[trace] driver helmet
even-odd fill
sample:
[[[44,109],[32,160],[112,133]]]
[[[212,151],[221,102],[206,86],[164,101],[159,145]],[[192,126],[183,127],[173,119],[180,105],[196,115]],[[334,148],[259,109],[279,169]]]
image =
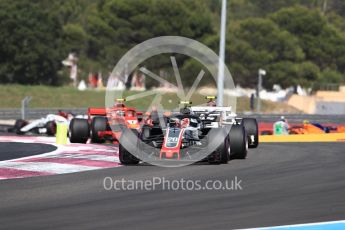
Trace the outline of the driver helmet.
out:
[[[175,127],[179,126],[180,122],[180,119],[176,118],[177,117],[173,117],[169,119],[169,123],[170,127]]]
[[[211,101],[210,99],[207,103],[207,106],[212,107],[216,107],[217,106],[216,101],[211,99]]]
[[[190,115],[191,113],[191,112],[190,108],[183,108],[179,111],[183,114],[186,115]]]

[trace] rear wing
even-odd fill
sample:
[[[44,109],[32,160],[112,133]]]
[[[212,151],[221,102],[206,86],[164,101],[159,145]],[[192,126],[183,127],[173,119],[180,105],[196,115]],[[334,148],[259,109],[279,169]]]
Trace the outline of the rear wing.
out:
[[[207,106],[201,107],[193,107],[193,105],[190,109],[192,110],[190,111],[197,112],[205,112],[209,113],[216,112],[226,112],[231,113],[232,111],[232,107],[205,107]]]
[[[195,113],[196,115],[201,116],[216,116],[221,118],[221,120],[226,121],[236,118],[236,113],[232,112],[232,107],[191,107],[191,111]]]
[[[88,114],[89,118],[92,118],[94,116],[107,116],[107,112],[113,111],[110,109],[111,110],[104,108],[89,108],[88,110]],[[139,121],[143,120],[144,115],[143,112],[136,111],[136,115],[137,115]],[[132,109],[130,108],[126,108],[123,110],[130,110]],[[135,111],[135,109],[133,109],[131,110]]]
[[[104,108],[89,108],[88,111],[88,115],[91,116],[106,116],[107,112],[106,114],[106,109]]]

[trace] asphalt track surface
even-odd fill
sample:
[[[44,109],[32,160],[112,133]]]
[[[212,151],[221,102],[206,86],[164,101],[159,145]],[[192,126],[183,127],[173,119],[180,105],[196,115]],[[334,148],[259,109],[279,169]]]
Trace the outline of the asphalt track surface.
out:
[[[262,144],[257,150],[251,150],[246,160],[235,160],[226,165],[194,165],[175,169],[150,166],[146,165],[117,168],[62,175],[0,181],[0,229],[151,229],[229,229],[304,223],[345,219],[345,143],[290,144]],[[124,178],[130,180],[152,179],[154,177],[164,177],[171,180],[189,179],[196,180],[230,180],[236,176],[242,180],[243,191],[164,191],[160,188],[153,191],[106,191],[103,187],[103,179],[108,176],[120,180]]]
[[[1,161],[20,158],[30,156],[51,152],[57,149],[55,146],[47,144],[25,143],[14,143],[16,142],[6,143],[0,142],[0,161]]]

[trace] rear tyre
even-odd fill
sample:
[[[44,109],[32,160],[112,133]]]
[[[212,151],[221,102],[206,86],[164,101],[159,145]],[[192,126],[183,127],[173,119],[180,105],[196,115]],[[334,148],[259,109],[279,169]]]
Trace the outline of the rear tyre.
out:
[[[46,123],[45,127],[47,131],[46,132],[47,135],[50,136],[55,136],[56,134],[56,122],[52,121],[50,121]]]
[[[248,141],[249,143],[248,147],[251,148],[257,148],[259,144],[258,135],[259,131],[258,130],[258,125],[256,119],[252,118],[243,118],[242,123],[248,136]]]
[[[110,127],[108,130],[108,121],[106,117],[95,117],[92,119],[91,126],[91,139],[92,143],[103,143],[104,141],[104,139],[99,137],[98,132],[110,130]]]
[[[70,124],[69,131],[69,138],[71,143],[86,143],[89,137],[90,133],[90,129],[87,119],[73,118]]]
[[[247,155],[248,143],[248,137],[245,131],[245,130],[244,126],[240,125],[234,125],[231,127],[230,134],[230,143],[231,155],[231,159],[245,159]]]
[[[28,124],[28,122],[27,121],[20,119],[18,119],[18,121],[17,119],[13,128],[13,131],[17,134],[22,134],[24,133],[19,130]]]

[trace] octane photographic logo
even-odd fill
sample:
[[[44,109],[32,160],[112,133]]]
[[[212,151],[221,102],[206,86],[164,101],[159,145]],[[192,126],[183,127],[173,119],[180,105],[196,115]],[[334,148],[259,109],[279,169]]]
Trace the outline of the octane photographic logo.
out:
[[[182,107],[178,104],[172,109],[163,108],[167,101],[171,102],[171,94],[175,94],[179,101],[191,101],[192,97],[197,91],[206,71],[213,77],[214,81],[213,83],[217,81],[219,58],[211,49],[199,42],[188,38],[176,36],[164,36],[151,39],[139,44],[127,52],[116,65],[108,81],[105,102],[105,106],[109,112],[114,105],[116,99],[122,98],[126,98],[126,103],[130,103],[145,115],[148,112],[154,111],[158,115],[159,125],[165,136],[169,125],[164,114],[169,111],[173,114],[178,114]],[[203,160],[216,150],[219,145],[223,143],[226,136],[229,133],[230,127],[226,129],[211,129],[205,137],[201,140],[188,147],[184,145],[181,151],[181,159],[170,160],[164,160],[160,154],[161,149],[155,141],[149,143],[141,138],[140,129],[136,132],[128,132],[128,130],[124,130],[124,126],[120,126],[123,134],[120,139],[120,144],[134,156],[143,161],[155,165],[169,167],[176,167],[188,165]],[[152,89],[132,94],[125,97],[125,89],[117,89],[116,84],[120,81],[125,82],[125,76],[135,71],[138,71],[162,85],[168,86],[169,90],[164,91]],[[174,77],[176,82],[171,82],[146,68],[142,63],[146,60],[163,54],[164,55],[169,54]],[[177,60],[175,56],[177,54],[186,56],[199,62],[203,67],[197,76],[180,76]],[[236,110],[236,99],[231,96],[231,91],[235,88],[233,80],[229,70],[224,64],[224,85],[223,106],[231,107],[234,113]],[[139,108],[135,105],[135,101],[143,100],[151,102],[144,108]],[[192,86],[184,87],[185,78],[195,78]],[[119,131],[118,125],[111,125],[112,131]],[[173,141],[181,136],[169,136],[169,140]],[[192,102],[192,106],[206,106],[206,104],[196,105]],[[169,141],[165,144],[169,145]]]
[[[147,191],[161,190],[178,191],[217,191],[242,191],[243,187],[242,180],[236,176],[231,179],[221,180],[205,180],[197,179],[195,180],[182,178],[173,180],[163,177],[154,177],[149,179],[135,180],[123,178],[119,179],[113,178],[108,176],[103,179],[103,188],[107,191],[136,191],[140,190]]]

